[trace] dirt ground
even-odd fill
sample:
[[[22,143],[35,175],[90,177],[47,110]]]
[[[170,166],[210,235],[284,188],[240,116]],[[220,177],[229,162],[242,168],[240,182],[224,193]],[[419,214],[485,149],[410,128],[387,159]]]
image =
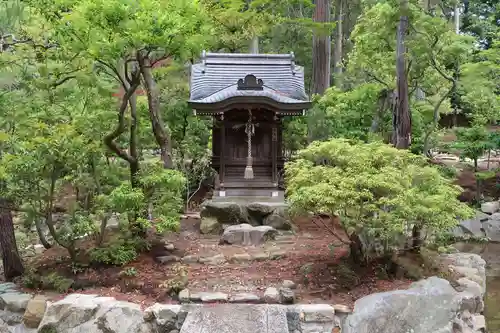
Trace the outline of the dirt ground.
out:
[[[199,219],[188,218],[181,221],[181,232],[168,235],[164,241],[174,244],[175,250],[168,254],[182,257],[189,255],[208,257],[221,254],[228,258],[236,254],[248,253],[253,255],[263,252],[278,253],[277,258],[259,261],[229,262],[213,265],[195,263],[183,264],[187,271],[190,292],[211,291],[219,291],[231,294],[247,292],[262,296],[268,286],[279,286],[285,280],[293,280],[297,285],[296,293],[297,302],[342,304],[352,306],[356,299],[375,292],[406,288],[412,281],[404,279],[391,279],[380,275],[380,268],[376,265],[353,269],[346,263],[347,248],[340,241],[326,233],[324,229],[307,220],[297,221],[298,230],[296,234],[283,235],[259,247],[247,247],[228,245],[219,245],[218,237],[199,235]],[[73,292],[105,295],[141,304],[145,306],[158,302],[169,303],[177,303],[177,298],[167,295],[162,284],[176,276],[173,270],[174,264],[159,264],[154,259],[165,251],[157,244],[149,252],[142,255],[135,261],[123,267],[101,267],[89,268],[74,274],[63,249],[53,248],[34,260],[42,272],[50,272],[54,270],[75,280],[84,289]],[[124,278],[120,272],[133,267],[137,272],[137,276]],[[93,246],[90,241],[83,241],[79,248],[89,248]],[[64,296],[49,292],[52,299]]]

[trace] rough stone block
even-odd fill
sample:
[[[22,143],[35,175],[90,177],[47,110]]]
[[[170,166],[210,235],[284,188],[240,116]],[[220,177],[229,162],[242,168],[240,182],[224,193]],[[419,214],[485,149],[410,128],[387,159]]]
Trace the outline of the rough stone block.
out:
[[[271,287],[269,287],[265,290],[264,295],[264,301],[271,304],[274,303],[278,303],[280,299],[280,294],[277,288]]]
[[[303,304],[305,305],[300,305],[301,317],[304,322],[333,322],[335,315],[335,311],[333,307],[327,304]]]
[[[26,327],[31,328],[37,328],[42,320],[47,306],[47,298],[41,295],[37,295],[32,299],[28,303],[23,318],[24,323]]]
[[[492,214],[496,212],[500,209],[500,204],[498,201],[495,201],[491,202],[486,202],[481,204],[481,210],[483,213]]]
[[[0,296],[0,309],[4,310],[3,309],[14,312],[23,312],[25,311],[29,301],[33,296],[29,294],[13,293],[6,293],[1,295]]]
[[[211,307],[203,307],[190,311],[179,333],[257,333],[289,333],[286,315],[286,309],[282,307],[273,305],[251,305],[235,304],[233,305],[223,305]]]
[[[200,300],[205,303],[225,302],[229,301],[228,300],[228,295],[224,293],[220,292],[202,292],[204,293],[200,293]]]
[[[254,294],[250,293],[240,293],[238,294],[232,295],[229,299],[230,304],[231,303],[257,303],[260,301],[260,297]]]
[[[225,229],[221,237],[220,244],[228,244],[248,246],[252,246],[259,245],[270,239],[274,239],[277,235],[277,231],[273,228],[269,226],[259,226],[255,227],[248,224],[240,224],[238,225],[230,226]]]

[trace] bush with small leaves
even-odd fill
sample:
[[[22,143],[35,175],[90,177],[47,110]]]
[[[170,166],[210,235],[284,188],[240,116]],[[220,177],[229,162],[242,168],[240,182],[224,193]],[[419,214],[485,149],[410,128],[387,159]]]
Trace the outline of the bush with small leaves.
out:
[[[287,193],[292,215],[312,213],[340,216],[343,227],[352,239],[358,239],[358,253],[351,252],[353,259],[366,260],[368,256],[386,255],[401,247],[412,230],[424,231],[429,235],[440,234],[447,231],[458,223],[458,219],[464,219],[474,215],[473,209],[458,201],[457,197],[461,192],[460,188],[452,184],[452,180],[445,178],[436,167],[429,165],[425,157],[413,154],[406,150],[400,150],[380,142],[365,143],[343,139],[335,139],[325,142],[316,142],[298,153],[298,158],[286,165]],[[369,253],[367,249],[373,249],[375,242],[378,247],[376,253]],[[415,243],[411,244],[418,247],[422,244]],[[359,243],[363,248],[359,250]]]
[[[90,251],[90,257],[92,262],[99,263],[107,265],[122,266],[131,262],[137,259],[138,255],[149,248],[149,244],[144,239],[138,238],[125,239],[121,239],[113,242],[103,247],[95,248]]]
[[[174,294],[178,294],[181,290],[185,289],[188,283],[188,272],[187,267],[181,264],[175,264],[172,268],[172,272],[174,276],[170,279],[167,280],[160,284],[160,287],[166,289],[167,293],[172,295]]]

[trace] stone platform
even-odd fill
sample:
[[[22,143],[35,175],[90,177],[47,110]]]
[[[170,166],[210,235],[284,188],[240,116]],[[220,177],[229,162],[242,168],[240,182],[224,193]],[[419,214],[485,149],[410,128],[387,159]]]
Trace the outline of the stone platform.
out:
[[[282,201],[259,201],[259,197],[252,200],[245,198],[231,197],[224,200],[213,200],[205,201],[202,205],[202,209],[200,214],[201,220],[200,231],[205,234],[221,234],[223,230],[229,225],[244,224],[249,224],[255,226],[262,226],[260,225],[270,226],[278,230],[292,230],[292,225],[288,213],[288,205]]]

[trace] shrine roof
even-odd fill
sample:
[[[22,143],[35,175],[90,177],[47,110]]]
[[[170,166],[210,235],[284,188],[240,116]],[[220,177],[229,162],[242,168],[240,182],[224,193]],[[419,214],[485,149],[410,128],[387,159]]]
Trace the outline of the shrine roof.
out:
[[[220,108],[222,102],[228,108],[230,104],[244,101],[259,104],[274,104],[275,108],[294,109],[306,109],[310,107],[310,102],[304,88],[304,68],[295,64],[293,54],[244,54],[210,53],[203,52],[201,62],[192,66],[191,71],[191,87],[189,104],[194,108],[208,109],[212,106]]]

